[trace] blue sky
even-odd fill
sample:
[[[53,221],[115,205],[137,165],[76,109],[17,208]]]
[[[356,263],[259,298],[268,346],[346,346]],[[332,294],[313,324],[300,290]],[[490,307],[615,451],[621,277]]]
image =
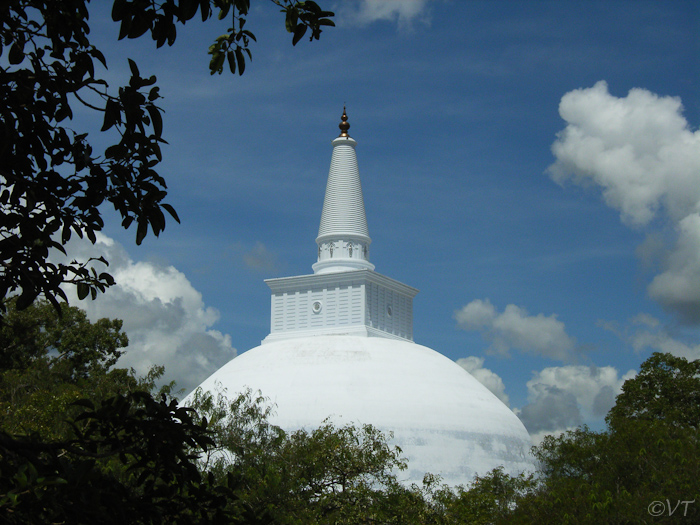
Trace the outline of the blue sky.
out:
[[[262,279],[311,273],[333,139],[345,103],[357,149],[376,270],[421,290],[414,302],[414,340],[458,361],[518,412],[534,437],[586,423],[597,429],[623,382],[655,349],[700,358],[700,6],[697,2],[440,1],[378,1],[318,2],[335,13],[337,27],[324,31],[320,41],[293,46],[275,5],[255,1],[246,26],[259,38],[244,76],[209,76],[207,47],[227,27],[225,23],[194,21],[181,28],[175,46],[158,50],[146,40],[117,42],[118,26],[96,5],[91,18],[93,40],[106,52],[112,88],[125,81],[128,56],[136,60],[143,74],[156,74],[163,98],[166,146],[161,171],[183,224],[170,223],[161,237],[134,246],[135,231],[123,232],[111,212],[102,242],[119,285],[93,303],[83,303],[91,316],[123,317],[132,345],[123,363],[143,373],[150,364],[166,364],[166,376],[189,390],[234,355],[257,345],[269,332],[269,291]],[[73,254],[88,254],[87,246],[72,243]]]

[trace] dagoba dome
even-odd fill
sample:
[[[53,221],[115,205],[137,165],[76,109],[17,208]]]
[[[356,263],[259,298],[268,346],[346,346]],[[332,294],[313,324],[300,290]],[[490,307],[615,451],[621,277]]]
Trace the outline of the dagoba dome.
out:
[[[533,469],[529,435],[518,417],[490,391],[456,363],[436,351],[413,342],[412,301],[418,290],[376,272],[369,260],[369,237],[355,150],[356,142],[348,136],[349,123],[344,109],[340,136],[332,142],[333,151],[317,244],[317,262],[312,266],[315,274],[266,280],[272,292],[271,332],[260,345],[237,356],[199,385],[205,392],[224,388],[230,396],[249,388],[259,390],[277,406],[271,422],[288,431],[317,428],[328,418],[337,424],[372,424],[380,430],[393,433],[392,444],[399,445],[408,461],[408,470],[398,474],[404,483],[421,483],[425,473],[437,474],[449,485],[467,484],[476,476],[501,465],[510,475]]]

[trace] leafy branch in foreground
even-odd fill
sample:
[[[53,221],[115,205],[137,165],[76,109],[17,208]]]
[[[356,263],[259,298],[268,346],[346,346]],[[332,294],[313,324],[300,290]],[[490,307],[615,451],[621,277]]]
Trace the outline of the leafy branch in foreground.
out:
[[[191,410],[177,406],[176,401],[154,400],[149,393],[139,391],[105,399],[97,405],[84,401],[79,403],[84,409],[74,421],[75,437],[62,441],[45,441],[36,436],[12,436],[0,431],[0,517],[7,523],[143,524],[168,523],[214,523],[229,522],[234,518],[226,509],[229,501],[236,499],[224,483],[214,483],[213,476],[202,475],[197,467],[196,456],[190,451],[206,449],[212,442],[205,423],[193,423]]]
[[[25,308],[41,295],[58,309],[59,301],[68,301],[62,285],[75,284],[79,298],[94,297],[115,282],[107,272],[95,270],[95,263],[109,264],[102,256],[85,261],[51,262],[50,254],[55,251],[65,253],[64,246],[74,234],[96,243],[96,234],[104,228],[103,209],[109,203],[119,215],[124,229],[136,225],[136,244],[140,244],[151,230],[156,237],[166,228],[166,213],[179,222],[175,209],[164,201],[167,194],[166,182],[156,169],[162,160],[163,130],[162,110],[156,105],[160,95],[155,76],[142,75],[135,61],[128,59],[130,75],[127,83],[113,92],[99,73],[108,67],[103,53],[90,42],[88,0],[8,0],[0,4],[0,216],[0,299],[12,294],[18,295],[17,308]],[[221,20],[230,14],[232,22],[228,32],[216,39],[210,50],[210,71],[221,73],[226,59],[232,72],[245,72],[244,54],[251,58],[249,45],[256,37],[244,27],[250,6],[250,0],[164,0],[160,2],[115,0],[112,6],[112,19],[120,24],[119,38],[139,38],[148,33],[158,47],[175,44],[178,27],[200,14],[203,22],[211,18],[216,9]],[[319,38],[322,26],[331,26],[333,13],[322,10],[313,1],[273,0],[285,14],[285,28],[293,34],[293,45],[310,29],[312,40]],[[86,130],[75,130],[70,124],[76,107],[101,116],[101,130],[111,143],[101,151],[95,151]]]

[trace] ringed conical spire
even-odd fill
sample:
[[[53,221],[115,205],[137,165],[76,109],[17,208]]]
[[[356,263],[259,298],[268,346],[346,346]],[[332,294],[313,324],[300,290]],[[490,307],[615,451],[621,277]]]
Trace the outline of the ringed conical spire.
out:
[[[350,125],[344,108],[339,127],[342,133],[332,142],[333,150],[317,242],[318,248],[318,257],[313,269],[315,273],[326,273],[362,269],[375,269],[369,261],[369,246],[371,242],[368,230],[361,185],[355,149],[357,142],[348,135]]]

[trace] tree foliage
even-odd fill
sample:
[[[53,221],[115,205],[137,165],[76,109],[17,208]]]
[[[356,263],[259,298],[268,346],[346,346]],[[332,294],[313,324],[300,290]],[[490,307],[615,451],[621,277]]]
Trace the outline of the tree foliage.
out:
[[[279,524],[419,524],[450,525],[468,523],[483,524],[507,521],[517,503],[531,491],[535,483],[531,475],[510,476],[498,468],[477,478],[467,487],[451,487],[441,484],[439,477],[427,473],[421,485],[407,486],[398,481],[407,464],[399,447],[388,445],[390,437],[370,425],[339,427],[328,421],[318,428],[287,433],[268,421],[274,410],[261,395],[248,391],[228,400],[224,392],[215,393],[195,391],[190,402],[200,415],[209,421],[216,443],[203,458],[203,468],[221,480],[227,475],[235,487],[236,502],[258,520]]]
[[[233,496],[222,483],[212,484],[212,477],[202,476],[195,462],[197,455],[191,452],[204,449],[212,442],[204,424],[192,422],[191,411],[177,406],[176,401],[156,400],[144,391],[108,397],[95,405],[87,401],[77,402],[84,410],[73,420],[74,434],[70,439],[45,440],[30,436],[11,436],[2,432],[0,437],[0,517],[4,522],[21,524],[68,523],[82,524],[167,523],[222,523],[233,518],[226,509],[228,499]]]
[[[651,423],[660,422],[674,426],[700,429],[700,360],[689,361],[684,358],[656,352],[641,365],[639,374],[624,383],[621,393],[606,419],[613,429],[621,422],[629,420],[644,421]]]
[[[512,476],[504,472],[503,467],[498,467],[482,475],[477,475],[473,481],[466,487],[460,486],[453,488],[442,486],[429,495],[429,500],[438,506],[441,523],[450,524],[467,523],[476,525],[498,523],[508,523],[514,510],[523,498],[533,490],[536,484],[532,473],[522,473],[516,476]]]
[[[136,225],[136,244],[140,244],[150,229],[157,237],[166,226],[166,213],[179,221],[174,208],[166,203],[167,183],[156,169],[162,160],[163,118],[157,102],[160,97],[155,76],[142,74],[135,62],[129,58],[130,77],[125,85],[112,90],[100,73],[108,67],[103,53],[90,42],[89,0],[8,0],[0,3],[0,207],[0,299],[18,293],[17,308],[25,308],[41,295],[58,308],[58,301],[67,299],[61,285],[75,284],[79,299],[96,295],[115,282],[107,272],[97,272],[95,262],[108,263],[103,257],[57,264],[48,259],[53,249],[65,253],[64,246],[74,234],[96,243],[96,233],[104,228],[103,209],[108,204],[119,214],[124,229]],[[231,71],[243,74],[254,35],[244,28],[250,6],[249,0],[114,0],[111,18],[120,25],[119,39],[149,36],[158,47],[175,44],[177,28],[199,15],[204,20],[229,17],[232,23],[227,33],[216,38],[210,49],[210,71],[221,73],[226,60]],[[312,39],[318,39],[323,26],[333,25],[331,12],[325,12],[313,1],[273,0],[284,12],[286,29],[293,34],[293,45],[309,30]],[[111,143],[104,150],[95,151],[87,130],[76,130],[70,125],[76,106],[102,116],[102,131]]]
[[[13,300],[9,300],[5,322],[0,327],[0,510],[0,521],[19,524],[34,523],[203,523],[229,516],[225,508],[230,497],[225,479],[217,483],[200,473],[196,459],[213,441],[204,421],[195,421],[193,411],[182,407],[164,394],[154,398],[154,381],[163,370],[155,367],[146,378],[136,378],[132,371],[113,368],[128,340],[121,330],[121,321],[103,319],[91,324],[82,310],[63,304],[60,315],[48,303],[37,303],[21,311],[16,310]]]
[[[94,399],[103,398],[112,393],[130,391],[148,386],[136,380],[127,370],[113,368],[128,343],[127,337],[121,330],[122,323],[118,320],[101,319],[94,323],[89,323],[83,310],[63,304],[60,313],[47,303],[39,302],[19,312],[15,306],[15,298],[7,301],[5,322],[0,327],[0,428],[12,433],[38,434],[51,439],[65,436],[69,429],[63,417],[76,413],[76,408],[71,406],[74,401],[86,397]]]
[[[237,495],[257,518],[281,524],[336,523],[390,523],[401,513],[410,513],[404,488],[396,481],[396,471],[406,467],[399,448],[388,445],[386,436],[370,425],[337,427],[329,421],[314,430],[299,430],[289,434],[268,422],[272,409],[264,398],[249,391],[241,394],[230,402],[222,391],[215,395],[199,391],[194,394],[192,405],[200,415],[208,419],[215,436],[216,448],[210,449],[205,467],[219,479],[228,476],[234,481]]]
[[[699,361],[692,362],[667,354],[655,353],[642,364],[640,372],[635,378],[626,381],[616,403],[607,416],[608,430],[597,433],[584,427],[557,436],[548,436],[533,451],[540,465],[539,485],[519,503],[510,519],[517,523],[547,522],[568,523],[628,523],[675,522],[683,518],[689,522],[697,521],[699,515],[700,489],[700,436],[697,424],[697,399],[700,394]]]
[[[583,426],[558,436],[547,436],[533,452],[540,466],[537,475],[509,476],[500,467],[477,477],[466,487],[447,487],[435,476],[427,475],[422,485],[405,486],[398,481],[406,463],[399,448],[389,444],[389,437],[371,426],[335,426],[329,421],[318,428],[287,432],[269,422],[274,409],[261,395],[246,392],[229,401],[223,393],[196,392],[188,409],[166,395],[154,395],[154,380],[162,370],[156,368],[147,378],[136,378],[132,372],[114,367],[127,342],[119,321],[101,320],[91,324],[80,309],[63,305],[60,316],[48,303],[38,303],[20,312],[8,301],[6,321],[0,328],[0,521],[11,523],[138,523],[413,524],[451,525],[465,523],[643,523],[697,521],[700,496],[700,437],[693,411],[699,389],[697,363],[658,353],[643,363],[639,375],[627,381],[608,417],[608,429],[597,433]]]

